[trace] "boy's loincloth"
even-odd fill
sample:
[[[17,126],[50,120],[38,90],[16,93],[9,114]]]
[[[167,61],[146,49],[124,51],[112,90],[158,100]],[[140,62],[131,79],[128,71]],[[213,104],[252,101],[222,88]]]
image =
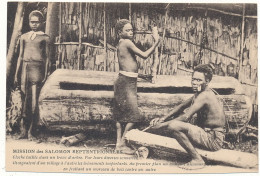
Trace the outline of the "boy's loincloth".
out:
[[[116,121],[121,122],[125,122],[130,123],[130,122],[134,123],[139,122],[143,120],[141,116],[138,108],[137,99],[137,74],[133,73],[128,75],[129,74],[124,74],[124,72],[120,72],[116,81],[115,80],[114,89],[114,99],[113,116],[115,120]]]
[[[217,128],[213,129],[207,128],[202,128],[198,126],[192,125],[188,131],[188,136],[191,138],[189,138],[194,145],[195,146],[199,148],[206,149],[204,150],[216,151],[222,148],[224,137],[225,136],[222,128]]]
[[[22,73],[21,78],[21,87],[22,91],[25,91],[27,85],[30,84],[37,84],[42,82],[44,78],[44,62],[39,61],[23,61]]]
[[[23,64],[21,78],[21,90],[24,96],[23,113],[23,117],[28,116],[31,111],[32,97],[32,92],[31,87],[32,85],[36,85],[36,99],[38,99],[38,97],[41,87],[41,82],[43,81],[45,72],[44,68],[44,62],[39,61],[23,61]]]

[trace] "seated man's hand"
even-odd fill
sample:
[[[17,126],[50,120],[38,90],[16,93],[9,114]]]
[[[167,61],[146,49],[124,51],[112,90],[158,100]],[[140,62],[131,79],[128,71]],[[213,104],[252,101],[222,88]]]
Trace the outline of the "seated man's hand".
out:
[[[156,118],[152,120],[151,119],[150,126],[155,126],[160,123],[164,122],[164,118]]]

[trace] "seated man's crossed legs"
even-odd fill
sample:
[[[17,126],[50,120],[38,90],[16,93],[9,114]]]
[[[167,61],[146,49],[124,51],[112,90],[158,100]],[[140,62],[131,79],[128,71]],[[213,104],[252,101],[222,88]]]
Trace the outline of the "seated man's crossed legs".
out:
[[[156,129],[163,128],[172,133],[170,133],[179,143],[190,155],[192,159],[191,161],[183,165],[178,166],[184,169],[199,169],[205,166],[205,163],[201,156],[198,153],[195,148],[196,147],[201,148],[207,150],[215,151],[220,149],[222,145],[224,134],[220,132],[214,131],[210,131],[206,132],[204,129],[192,124],[184,122],[177,120],[173,120],[165,122],[156,125],[153,129]]]

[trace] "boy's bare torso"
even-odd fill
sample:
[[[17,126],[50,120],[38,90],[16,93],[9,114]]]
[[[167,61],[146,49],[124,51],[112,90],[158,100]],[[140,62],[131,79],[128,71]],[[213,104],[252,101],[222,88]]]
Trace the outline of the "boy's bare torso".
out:
[[[138,66],[135,54],[130,50],[128,46],[131,41],[132,44],[132,41],[128,39],[120,39],[119,43],[118,44],[118,49],[117,51],[119,63],[119,69],[123,71],[132,72],[138,73]]]

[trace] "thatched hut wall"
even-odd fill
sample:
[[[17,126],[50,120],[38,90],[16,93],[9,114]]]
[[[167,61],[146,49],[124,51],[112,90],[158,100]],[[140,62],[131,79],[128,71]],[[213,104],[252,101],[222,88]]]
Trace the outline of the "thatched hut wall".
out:
[[[218,75],[237,77],[240,73],[241,82],[256,85],[257,83],[257,19],[253,18],[245,18],[244,45],[241,51],[242,20],[242,16],[236,16],[203,9],[199,9],[185,8],[179,5],[177,7],[173,5],[168,11],[165,28],[165,38],[163,39],[163,49],[161,59],[161,66],[158,74],[169,75],[178,74],[176,75],[190,74],[193,67],[200,63],[214,63],[217,76]],[[117,43],[117,39],[114,27],[118,19],[126,18],[130,17],[135,31],[135,43],[143,50],[147,49],[152,45],[153,41],[151,30],[152,25],[157,24],[161,37],[164,29],[165,13],[165,6],[168,4],[132,4],[129,11],[129,3],[106,3],[105,8],[103,3],[82,3],[82,45],[81,50],[78,50],[79,32],[79,16],[80,12],[79,7],[79,3],[71,3],[67,2],[62,4],[61,9],[61,38],[56,42],[77,42],[60,45],[57,45],[57,60],[60,60],[62,68],[77,69],[78,61],[80,61],[80,69],[114,71],[118,71],[118,64],[115,47]],[[139,65],[139,72],[146,74],[150,74],[150,70],[152,63],[152,55],[150,59],[144,60],[137,58]],[[106,41],[108,49],[104,50],[102,41],[104,40],[104,25],[106,25]],[[242,62],[240,66],[240,54],[242,50]],[[106,60],[106,68],[103,67]],[[81,52],[79,60],[79,51]]]

